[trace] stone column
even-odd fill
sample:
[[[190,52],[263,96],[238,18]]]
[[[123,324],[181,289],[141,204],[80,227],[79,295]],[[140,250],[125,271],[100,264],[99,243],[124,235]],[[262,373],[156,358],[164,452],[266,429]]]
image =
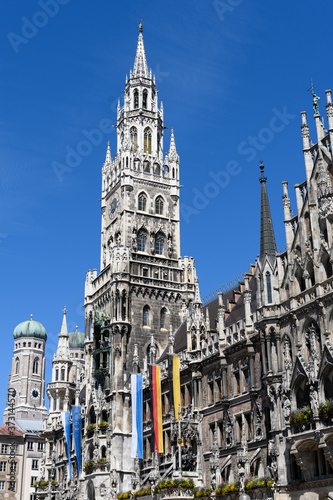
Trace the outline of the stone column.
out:
[[[261,351],[262,363],[263,372],[264,376],[267,372],[266,363],[266,357],[265,344],[265,340],[264,331],[261,331],[260,334]]]
[[[268,372],[271,372],[272,370],[271,350],[271,338],[270,334],[267,334],[266,337],[267,356],[268,366]]]
[[[253,390],[254,390],[256,386],[255,375],[255,354],[254,354],[250,356],[250,389]]]

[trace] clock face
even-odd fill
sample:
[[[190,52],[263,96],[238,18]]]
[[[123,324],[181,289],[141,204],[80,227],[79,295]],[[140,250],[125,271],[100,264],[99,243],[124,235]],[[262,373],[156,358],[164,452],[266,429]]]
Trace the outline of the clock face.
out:
[[[118,196],[116,193],[111,201],[109,207],[109,218],[111,219],[116,215],[119,203]]]
[[[34,399],[38,399],[39,395],[40,394],[38,389],[35,388],[31,390],[31,397]]]

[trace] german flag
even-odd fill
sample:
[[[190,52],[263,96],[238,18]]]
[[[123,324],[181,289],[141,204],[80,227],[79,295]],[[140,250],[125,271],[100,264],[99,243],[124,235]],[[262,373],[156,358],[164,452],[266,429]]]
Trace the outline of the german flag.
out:
[[[168,376],[169,384],[170,402],[171,408],[174,408],[174,412],[176,420],[178,422],[179,415],[179,411],[181,410],[180,387],[180,359],[178,355],[168,354]]]
[[[152,451],[154,452],[163,453],[163,444],[162,421],[161,389],[160,370],[160,366],[154,365],[149,365],[150,385],[151,400],[152,418]]]

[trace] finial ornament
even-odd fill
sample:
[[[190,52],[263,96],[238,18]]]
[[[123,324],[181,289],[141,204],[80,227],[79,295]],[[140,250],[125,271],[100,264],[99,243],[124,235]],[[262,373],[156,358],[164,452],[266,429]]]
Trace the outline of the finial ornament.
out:
[[[66,308],[66,306],[65,306],[62,312],[63,312],[64,315],[66,315],[68,311]]]
[[[259,167],[261,171],[261,177],[259,179],[260,182],[266,182],[267,180],[267,179],[264,175],[264,166],[263,161],[260,153],[260,165]]]
[[[30,318],[32,321],[33,315],[33,314],[30,314]]]
[[[143,31],[143,24],[142,19],[139,24],[139,33],[142,33]]]
[[[320,116],[319,109],[319,104],[320,97],[318,96],[314,93],[314,89],[316,88],[313,83],[312,78],[311,81],[311,86],[307,91],[312,93],[313,99],[313,106],[314,116]]]

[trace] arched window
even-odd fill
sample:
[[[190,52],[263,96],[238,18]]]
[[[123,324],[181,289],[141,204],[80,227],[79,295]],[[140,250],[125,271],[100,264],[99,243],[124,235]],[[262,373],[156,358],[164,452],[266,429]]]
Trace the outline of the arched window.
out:
[[[137,242],[137,247],[138,251],[145,252],[147,251],[147,236],[146,232],[142,230],[138,233]]]
[[[267,301],[268,303],[272,303],[272,293],[271,280],[271,276],[269,272],[266,273],[266,278],[267,296]]]
[[[59,377],[59,371],[60,370],[56,369],[55,374],[55,381],[58,381]]]
[[[163,199],[160,195],[156,200],[155,203],[155,210],[156,214],[162,215],[163,213],[164,204]]]
[[[138,209],[142,211],[146,211],[147,203],[147,197],[144,193],[140,193],[138,199]]]
[[[65,379],[65,370],[63,367],[61,370],[61,381],[64,381]]]
[[[145,305],[143,309],[143,326],[149,326],[149,313],[150,309],[148,305]]]
[[[35,358],[35,359],[33,363],[33,374],[37,374],[38,372],[38,358]]]
[[[166,328],[166,316],[167,312],[166,308],[162,308],[161,310],[160,321],[160,328]]]
[[[137,151],[137,129],[134,127],[133,126],[130,130],[130,134],[132,146],[133,146],[134,152],[135,154]]]
[[[134,92],[134,107],[135,109],[139,107],[139,93],[137,89],[135,89]]]
[[[151,154],[152,150],[151,143],[152,137],[151,130],[148,128],[147,128],[144,133],[144,153],[146,153]]]
[[[20,365],[19,358],[16,358],[15,374],[18,374],[19,373],[19,369]]]
[[[147,90],[144,90],[143,95],[143,109],[147,109],[148,95],[148,94]]]
[[[160,255],[164,255],[164,237],[163,235],[158,233],[155,239],[155,254]]]

